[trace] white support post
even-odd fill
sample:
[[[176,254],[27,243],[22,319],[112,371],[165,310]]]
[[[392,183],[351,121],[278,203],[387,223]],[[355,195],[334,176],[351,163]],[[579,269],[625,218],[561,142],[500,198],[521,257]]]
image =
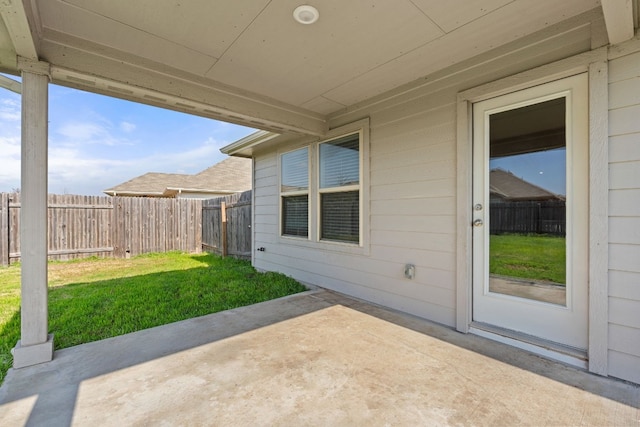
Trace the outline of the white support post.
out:
[[[19,66],[22,71],[22,141],[21,164],[21,218],[20,229],[21,261],[21,337],[13,351],[15,369],[51,361],[53,357],[53,335],[48,334],[48,318],[47,231],[48,115],[48,98],[49,64],[25,59],[19,57]]]

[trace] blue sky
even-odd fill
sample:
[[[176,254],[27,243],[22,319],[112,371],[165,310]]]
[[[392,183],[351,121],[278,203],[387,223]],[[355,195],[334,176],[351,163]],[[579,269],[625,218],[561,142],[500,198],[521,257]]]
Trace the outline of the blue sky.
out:
[[[504,157],[490,160],[490,169],[500,168],[511,172],[518,177],[554,193],[560,195],[566,195],[566,150],[564,149],[557,149]]]
[[[251,133],[254,129],[180,113],[49,84],[49,171],[48,192],[58,194],[103,195],[103,190],[148,172],[183,173],[196,173],[224,159],[220,148]],[[0,192],[9,192],[15,188],[20,188],[20,95],[0,88]]]

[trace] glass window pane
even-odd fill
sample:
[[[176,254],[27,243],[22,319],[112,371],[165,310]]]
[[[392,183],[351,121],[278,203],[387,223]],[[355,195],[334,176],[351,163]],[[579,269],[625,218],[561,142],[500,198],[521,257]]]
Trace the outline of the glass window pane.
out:
[[[308,148],[303,148],[298,150],[283,154],[281,157],[281,192],[299,191],[308,189]]]
[[[302,195],[298,196],[294,196],[282,197],[282,235],[308,237],[308,195]]]
[[[347,192],[327,193],[321,194],[321,238],[327,240],[350,242],[359,243],[359,191],[351,191]]]
[[[566,152],[565,97],[551,100],[490,115],[490,177],[489,181],[490,211],[489,215],[490,251],[489,266],[490,274],[489,291],[561,305],[566,305]]]
[[[320,188],[327,188],[354,185],[359,184],[359,134],[354,134],[339,139],[320,144]]]

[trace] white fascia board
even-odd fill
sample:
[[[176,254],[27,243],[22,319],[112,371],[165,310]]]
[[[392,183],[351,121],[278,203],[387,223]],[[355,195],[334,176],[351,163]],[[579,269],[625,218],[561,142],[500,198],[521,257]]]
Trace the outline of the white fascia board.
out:
[[[609,40],[610,44],[618,44],[634,37],[634,23],[633,0],[602,0],[601,3]]]
[[[156,192],[147,192],[125,191],[120,191],[106,190],[102,192],[104,193],[111,196],[121,196],[136,197],[141,196],[158,197],[162,197],[164,193]]]
[[[38,57],[36,46],[33,39],[23,2],[18,0],[11,0],[9,1],[0,1],[0,15],[5,24],[15,51],[17,55],[26,58],[37,61]]]
[[[232,191],[234,190],[222,190],[208,189],[190,188],[167,187],[164,193],[165,194],[177,192],[178,193],[205,193],[228,194],[233,194],[244,191],[244,190]]]
[[[99,76],[69,69],[51,64],[51,76],[54,83],[92,92],[171,109],[250,127],[268,129],[275,132],[290,132],[316,136],[326,134],[327,124],[324,116],[271,100],[266,100],[255,94],[237,93],[232,89],[222,89],[168,76],[148,70],[146,75],[138,69],[133,73],[131,67],[123,67],[114,75],[113,64],[102,58],[96,59],[90,55],[96,66],[102,61],[110,67],[103,67],[111,73],[111,77],[101,77],[109,73],[104,73]]]
[[[251,157],[250,153],[252,149],[261,144],[268,142],[281,135],[277,133],[266,131],[257,131],[220,149],[223,154],[242,157]]]

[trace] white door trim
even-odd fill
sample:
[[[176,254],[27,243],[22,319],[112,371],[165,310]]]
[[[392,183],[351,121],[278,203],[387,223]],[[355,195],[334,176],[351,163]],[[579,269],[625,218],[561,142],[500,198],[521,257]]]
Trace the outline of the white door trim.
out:
[[[459,93],[457,103],[457,239],[456,261],[457,265],[456,282],[456,330],[468,334],[472,320],[472,251],[471,227],[472,217],[472,103],[511,92],[556,80],[583,72],[589,72],[589,220],[589,320],[588,371],[607,376],[608,364],[608,146],[608,103],[607,48],[601,48],[527,71]]]

